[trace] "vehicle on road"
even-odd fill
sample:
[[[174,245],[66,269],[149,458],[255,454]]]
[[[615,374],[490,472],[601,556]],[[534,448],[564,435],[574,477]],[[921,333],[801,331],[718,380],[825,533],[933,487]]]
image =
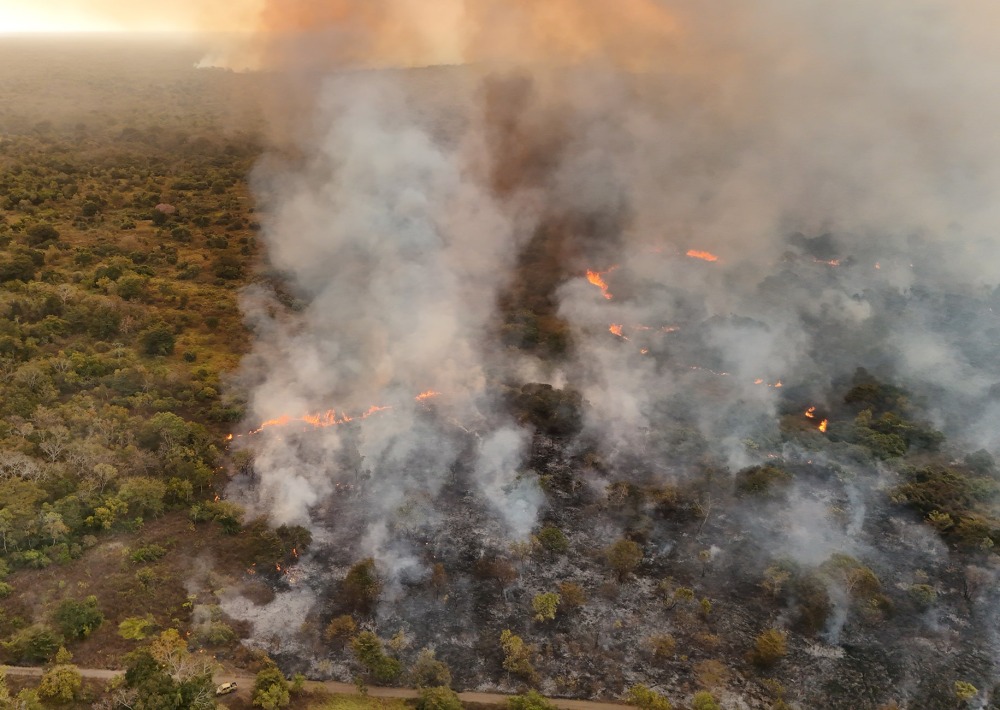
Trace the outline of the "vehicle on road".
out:
[[[215,692],[216,696],[225,695],[231,693],[236,692],[237,688],[237,684],[235,681],[221,684],[217,687]]]

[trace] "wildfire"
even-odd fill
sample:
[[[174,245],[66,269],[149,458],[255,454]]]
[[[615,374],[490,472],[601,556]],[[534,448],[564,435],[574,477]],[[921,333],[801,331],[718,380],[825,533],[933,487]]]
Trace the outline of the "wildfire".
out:
[[[602,272],[590,270],[587,271],[587,278],[588,282],[597,287],[600,288],[605,299],[611,300],[613,296],[609,291],[609,287],[603,277],[618,268],[616,264],[609,269]]]
[[[768,382],[762,378],[758,378],[754,380],[754,385],[764,385],[768,387],[778,388],[782,388],[783,385],[780,379],[773,383]]]
[[[284,415],[264,421],[255,429],[249,432],[248,435],[256,435],[268,428],[286,426],[293,423],[302,423],[317,428],[325,428],[363,420],[380,413],[394,409],[391,405],[382,406],[374,405],[362,413],[353,416],[343,411],[339,416],[333,409],[322,412],[294,417],[290,415]],[[421,402],[440,396],[442,393],[432,390],[428,390],[416,396],[413,400]]]
[[[815,420],[816,416],[816,406],[811,406],[804,412],[804,416],[809,419]],[[824,418],[819,423],[817,427],[819,431],[825,433],[828,428],[828,420]]]
[[[623,325],[619,324],[613,324],[609,326],[609,331],[613,334],[624,340],[629,340],[629,338],[623,334]]]
[[[719,260],[719,257],[709,252],[691,249],[686,252],[686,256],[697,259],[709,262],[715,262]]]
[[[838,267],[841,265],[841,261],[839,259],[827,260],[823,260],[818,258],[814,258],[813,261],[816,263],[823,264],[832,267]]]

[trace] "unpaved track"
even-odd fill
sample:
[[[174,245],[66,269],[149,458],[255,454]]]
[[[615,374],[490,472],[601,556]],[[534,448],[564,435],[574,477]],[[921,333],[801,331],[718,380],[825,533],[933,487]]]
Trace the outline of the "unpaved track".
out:
[[[617,703],[551,698],[553,704],[565,710],[623,710],[624,705]],[[357,694],[357,687],[353,684],[330,681],[306,681],[306,689],[322,689],[333,694]],[[509,695],[475,692],[460,692],[459,696],[461,700],[472,703],[499,705],[505,705]],[[406,688],[368,687],[368,694],[374,697],[393,698],[418,698],[418,690]],[[256,679],[252,676],[243,676],[222,674],[215,677],[214,682],[218,684],[235,681],[241,689],[251,689]],[[116,676],[122,675],[123,671],[100,669],[81,669],[80,674],[86,678],[108,680]],[[44,672],[43,667],[25,667],[7,666],[3,669],[11,676],[15,675],[40,677]]]

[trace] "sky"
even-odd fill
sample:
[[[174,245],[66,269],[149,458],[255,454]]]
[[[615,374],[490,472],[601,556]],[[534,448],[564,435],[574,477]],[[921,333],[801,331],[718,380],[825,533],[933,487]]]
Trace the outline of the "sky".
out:
[[[200,0],[174,0],[162,3],[137,2],[131,0],[0,0],[0,34],[49,32],[54,33],[109,32],[192,32],[200,30],[219,31],[243,31],[251,29],[254,19],[259,11],[260,0],[230,0],[225,3],[207,3]]]

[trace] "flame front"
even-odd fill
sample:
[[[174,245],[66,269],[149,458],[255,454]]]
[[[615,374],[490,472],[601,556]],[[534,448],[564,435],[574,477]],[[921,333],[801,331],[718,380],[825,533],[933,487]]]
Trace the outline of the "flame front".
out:
[[[818,427],[819,431],[824,433],[827,431],[828,427],[828,421],[827,419],[823,419],[820,423]]]
[[[686,256],[697,259],[709,262],[715,262],[719,260],[718,256],[709,252],[691,249],[686,252]]]
[[[589,283],[600,288],[605,299],[611,300],[613,296],[609,291],[609,287],[603,277],[604,275],[613,271],[618,267],[616,265],[607,270],[602,272],[590,270],[587,271],[587,279]]]
[[[609,331],[613,334],[625,340],[629,340],[629,338],[623,334],[623,325],[619,324],[610,324]]]
[[[811,419],[815,417],[815,413],[816,407],[814,406],[810,406],[804,413],[806,417]]]
[[[298,416],[284,415],[264,421],[255,429],[249,432],[248,435],[256,435],[268,428],[285,426],[294,423],[302,423],[317,428],[324,428],[341,425],[358,420],[364,420],[376,414],[394,409],[391,405],[382,406],[374,405],[360,415],[352,416],[343,411],[338,417],[335,410],[331,409],[323,412]],[[422,402],[440,396],[442,393],[432,390],[426,390],[413,399],[418,402]],[[233,439],[232,434],[226,440]]]

